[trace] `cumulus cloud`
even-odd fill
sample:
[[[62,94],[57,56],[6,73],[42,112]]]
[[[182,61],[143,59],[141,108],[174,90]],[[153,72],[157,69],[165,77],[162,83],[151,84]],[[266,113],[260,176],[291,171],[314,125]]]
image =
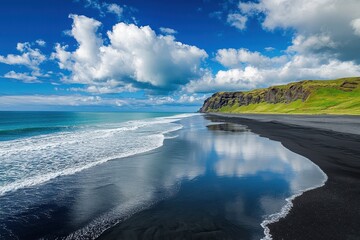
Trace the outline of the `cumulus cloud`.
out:
[[[360,76],[360,66],[352,61],[341,61],[336,59],[318,58],[310,57],[302,55],[295,55],[293,56],[283,56],[287,60],[283,62],[276,59],[275,64],[264,66],[262,62],[254,61],[249,61],[242,67],[236,67],[236,62],[226,61],[222,58],[220,60],[233,67],[226,70],[220,70],[215,75],[208,71],[201,79],[192,81],[184,87],[190,92],[205,92],[228,91],[234,91],[245,90],[277,84],[281,84],[299,80],[310,79],[328,79],[355,76]],[[265,59],[271,63],[272,59],[259,54],[259,59]]]
[[[39,65],[46,60],[46,56],[42,54],[40,50],[36,48],[32,48],[32,44],[28,42],[24,42],[26,43],[18,43],[16,49],[21,53],[17,55],[13,54],[9,54],[5,56],[1,55],[0,56],[0,63],[2,63],[10,65],[23,65],[34,70],[38,70],[39,69]]]
[[[264,81],[263,76],[259,74],[259,69],[249,66],[248,66],[243,69],[238,68],[226,70],[220,70],[214,75],[209,71],[205,74],[199,79],[190,81],[184,88],[184,91],[191,92],[203,93],[207,93],[219,91],[231,91],[247,89],[253,88],[257,86]]]
[[[11,71],[7,73],[2,77],[6,78],[18,80],[22,81],[26,83],[38,83],[40,82],[37,77],[33,75],[30,73],[18,73],[14,71]]]
[[[29,72],[17,72],[13,70],[3,75],[2,77],[22,81],[25,83],[33,83],[42,82],[38,79],[42,77],[47,77],[50,75],[41,73],[40,66],[43,62],[47,60],[47,57],[43,54],[42,54],[40,50],[33,47],[37,45],[40,46],[44,46],[45,42],[42,40],[38,40],[34,43],[27,42],[21,43],[17,43],[16,49],[21,53],[19,54],[9,54],[5,56],[0,55],[0,62],[8,65],[19,66],[24,66],[32,70]]]
[[[37,39],[39,40],[36,40],[36,44],[42,47],[43,47],[47,44],[46,43],[44,40],[40,39]]]
[[[323,55],[328,53],[331,54],[331,52],[335,50],[335,52],[338,45],[338,44],[333,41],[330,36],[326,35],[314,35],[310,36],[298,35],[292,40],[292,45],[288,47],[287,51],[293,51],[299,54],[321,54]]]
[[[315,0],[311,1],[303,0],[295,0],[291,1],[283,0],[260,0],[256,3],[250,2],[239,2],[239,8],[241,13],[249,17],[259,16],[263,27],[268,30],[281,29],[291,29],[295,30],[293,45],[300,51],[315,54],[327,54],[332,57],[344,61],[355,61],[360,64],[360,57],[359,39],[356,35],[360,25],[358,20],[360,17],[360,1],[356,0]]]
[[[123,8],[116,4],[112,3],[113,4],[107,4],[105,5],[107,9],[108,12],[111,13],[112,13],[118,16],[119,17],[121,17],[123,12]]]
[[[354,35],[355,34],[358,36],[360,36],[360,18],[356,18],[358,19],[355,19],[351,21],[351,25],[354,31]]]
[[[149,89],[155,91],[170,91],[178,89],[180,86],[199,76],[202,62],[207,56],[205,51],[196,47],[179,42],[172,36],[157,35],[149,26],[140,27],[133,24],[119,23],[113,26],[112,30],[107,32],[108,44],[104,44],[105,40],[97,31],[101,24],[100,22],[94,19],[83,16],[75,15],[69,15],[73,20],[72,35],[78,43],[78,48],[72,52],[67,50],[67,46],[57,44],[52,57],[58,60],[59,68],[70,71],[71,75],[65,80],[71,83],[78,83],[96,86],[100,84],[104,87],[124,87],[130,85],[135,88]]]
[[[160,27],[160,31],[164,34],[169,35],[173,35],[177,33],[177,31],[173,29],[164,27]]]
[[[247,49],[242,48],[237,50],[231,48],[229,49],[221,49],[217,51],[216,56],[216,60],[224,66],[227,67],[239,67],[245,64],[249,64],[256,67],[272,67],[278,64],[282,64],[286,62],[287,58],[286,56],[275,57],[271,58],[265,56],[258,52],[252,52]]]
[[[221,49],[217,51],[215,59],[226,69],[213,74],[209,70],[201,79],[191,81],[185,88],[191,92],[209,92],[230,90],[244,90],[306,79],[330,79],[339,77],[360,76],[360,50],[359,46],[360,26],[360,1],[354,0],[343,1],[339,0],[316,0],[312,1],[302,0],[260,0],[256,2],[240,2],[238,8],[239,13],[236,17],[244,17],[239,29],[246,29],[246,18],[258,18],[264,29],[270,31],[277,29],[293,29],[293,38],[291,43],[279,56],[269,57],[259,52],[242,48],[238,49]],[[273,47],[265,50],[272,51]]]
[[[244,30],[246,27],[247,17],[243,15],[236,13],[231,13],[233,14],[228,14],[227,19],[227,23],[228,23],[232,26],[240,30]]]

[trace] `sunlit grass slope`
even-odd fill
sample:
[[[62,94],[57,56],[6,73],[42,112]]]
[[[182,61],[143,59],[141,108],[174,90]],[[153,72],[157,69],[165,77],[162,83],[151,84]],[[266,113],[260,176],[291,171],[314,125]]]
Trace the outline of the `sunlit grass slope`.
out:
[[[242,113],[260,113],[283,114],[335,114],[360,115],[360,78],[343,78],[334,80],[308,80],[295,83],[291,83],[286,85],[276,86],[265,89],[259,89],[247,92],[243,92],[244,96],[251,95],[251,99],[260,99],[257,103],[249,102],[248,104],[240,103],[239,99],[234,99],[216,109],[208,108],[206,112]],[[292,98],[286,95],[294,85],[301,88],[303,94],[300,99]],[[222,94],[230,94],[228,93],[218,93],[219,95],[214,97],[220,99]],[[273,93],[273,96],[269,98],[269,91]]]

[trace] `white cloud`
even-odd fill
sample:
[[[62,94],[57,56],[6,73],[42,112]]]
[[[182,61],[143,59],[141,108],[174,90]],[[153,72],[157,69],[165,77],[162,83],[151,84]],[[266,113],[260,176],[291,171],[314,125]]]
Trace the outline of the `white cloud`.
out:
[[[131,104],[141,105],[145,106],[162,105],[170,105],[175,106],[179,105],[184,106],[197,106],[202,104],[203,102],[208,96],[204,94],[198,95],[200,94],[190,94],[186,93],[188,94],[177,94],[166,96],[150,96],[149,98],[140,100],[133,100],[136,102],[131,102]]]
[[[15,95],[11,96],[0,96],[0,107],[29,105],[32,106],[80,106],[103,105],[115,105],[115,101],[119,99],[103,99],[98,96],[77,96],[71,95],[67,96],[51,95]]]
[[[182,106],[192,106],[201,104],[205,97],[206,96],[200,96],[196,95],[188,96],[183,95],[181,96],[155,96],[143,99],[129,98],[119,98],[101,97],[96,95],[92,96],[74,95],[10,95],[0,96],[0,109],[11,109],[19,106],[24,109],[42,107],[72,106],[88,106],[111,107],[121,107],[120,109],[140,109],[149,107],[165,105],[172,106],[176,106],[180,104]]]
[[[107,9],[108,12],[111,13],[112,13],[118,16],[119,17],[121,17],[123,12],[123,8],[116,4],[112,3],[113,4],[108,4],[106,5]]]
[[[30,73],[18,73],[14,71],[11,71],[7,73],[2,77],[12,79],[19,80],[26,83],[38,83],[40,82],[37,77],[33,75]]]
[[[358,30],[360,31],[360,1],[356,0],[316,0],[312,1],[302,0],[260,0],[256,2],[240,2],[237,17],[245,16],[245,18],[258,17],[264,29],[271,31],[275,29],[293,29],[294,33],[291,45],[284,50],[282,55],[271,57],[266,56],[261,53],[242,48],[238,49],[219,49],[216,54],[216,60],[227,69],[221,70],[214,74],[209,71],[200,79],[192,81],[183,88],[191,92],[210,92],[232,90],[244,90],[261,87],[265,87],[276,84],[281,84],[304,79],[330,79],[351,76],[360,76],[360,54]],[[240,29],[246,29],[246,21],[240,24]],[[272,51],[274,48],[267,48],[266,51]]]
[[[106,15],[106,13],[110,13],[114,14],[120,19],[122,16],[124,9],[119,5],[114,3],[100,2],[97,0],[83,0],[85,3],[85,7],[92,8],[98,10],[100,14],[102,17]]]
[[[264,47],[265,51],[270,52],[275,50],[275,48],[273,47],[265,47],[265,49]]]
[[[259,0],[259,3],[247,2],[240,2],[239,7],[241,13],[249,17],[259,16],[261,22],[263,27],[268,30],[281,29],[295,29],[294,39],[296,47],[303,52],[315,54],[327,54],[331,57],[344,61],[355,61],[360,63],[360,49],[358,46],[359,39],[356,35],[359,22],[355,20],[360,18],[360,1],[356,0],[315,0],[311,1],[305,0]],[[302,41],[298,41],[300,37]]]
[[[293,51],[299,54],[312,54],[316,53],[321,54],[325,54],[330,53],[338,47],[338,44],[333,41],[330,36],[326,35],[314,35],[310,36],[298,35],[293,39],[292,44],[288,49],[288,51]]]
[[[11,54],[9,54],[5,56],[0,55],[0,63],[2,63],[10,65],[23,65],[34,70],[38,70],[39,69],[39,65],[46,60],[46,56],[42,54],[40,50],[38,49],[34,49],[32,48],[30,43],[28,42],[24,42],[26,43],[18,43],[16,48],[21,54],[17,55]]]
[[[21,53],[17,55],[13,54],[9,54],[5,56],[0,55],[0,63],[11,65],[25,66],[33,71],[29,72],[25,72],[20,73],[13,70],[3,75],[2,77],[12,79],[19,80],[25,83],[35,83],[42,82],[38,79],[41,77],[47,77],[50,75],[41,73],[39,66],[48,58],[42,54],[40,50],[32,47],[36,44],[40,46],[46,44],[41,40],[37,40],[36,43],[31,43],[27,42],[23,43],[17,43],[16,49]]]
[[[85,88],[69,88],[70,91],[79,92],[86,92],[94,94],[107,94],[111,93],[130,92],[134,92],[137,90],[130,85],[127,85],[119,87],[118,88],[118,84],[113,84],[110,82],[105,82],[107,83],[96,85],[92,85]]]
[[[177,33],[177,31],[173,29],[164,27],[160,27],[160,31],[164,34],[169,35],[173,35]]]
[[[360,18],[356,18],[358,19],[355,19],[351,21],[351,25],[354,31],[354,35],[355,34],[358,36],[360,36]]]
[[[44,40],[40,39],[38,39],[37,41],[36,39],[36,44],[37,44],[42,47],[43,47],[47,44],[46,43]]]
[[[286,56],[275,57],[271,58],[265,56],[258,52],[252,52],[247,49],[242,48],[237,50],[232,48],[228,49],[221,49],[217,51],[216,56],[216,60],[224,66],[227,67],[238,67],[244,65],[242,64],[247,64],[258,67],[272,67],[277,64],[281,64],[286,62],[287,58]]]
[[[248,66],[243,69],[237,68],[226,70],[219,70],[215,76],[208,71],[201,79],[192,81],[184,87],[184,90],[190,92],[202,92],[204,93],[220,91],[230,91],[237,90],[254,88],[264,81],[263,75],[259,74],[259,69],[254,67]]]
[[[231,26],[235,27],[240,30],[244,30],[246,27],[247,20],[248,20],[246,16],[236,13],[231,13],[233,14],[228,14],[227,19],[227,24],[228,22]]]
[[[173,97],[169,96],[165,96],[161,97],[151,97],[146,101],[152,105],[159,105],[170,104],[175,103],[175,99]]]
[[[180,96],[178,100],[178,103],[183,103],[198,104],[202,104],[207,97],[209,97],[206,95],[190,94],[184,94]]]
[[[66,69],[71,68],[71,59],[72,55],[71,53],[66,51],[68,47],[67,45],[63,46],[61,46],[58,42],[55,46],[55,53],[52,53],[51,58],[53,60],[57,59],[60,69]]]
[[[295,81],[307,79],[329,79],[354,76],[360,76],[360,65],[359,65],[352,61],[342,61],[335,59],[329,59],[325,56],[321,58],[310,57],[302,55],[297,55],[291,56],[285,56],[288,60],[280,64],[276,64],[263,67],[259,64],[255,66],[249,63],[242,67],[234,67],[227,70],[223,70],[219,71],[214,75],[208,72],[199,80],[194,80],[185,86],[185,89],[190,92],[205,92],[228,91],[235,91],[246,90],[261,87],[266,87],[272,85],[282,84]]]
[[[26,48],[30,48],[30,43],[28,42],[23,43],[19,42],[20,43],[17,43],[16,49],[21,52],[23,52]]]
[[[101,23],[91,18],[75,15],[70,15],[73,20],[72,35],[79,44],[78,48],[73,52],[68,51],[66,46],[57,45],[53,57],[58,60],[60,68],[71,71],[71,76],[66,80],[71,83],[78,83],[97,86],[99,83],[116,82],[118,87],[131,85],[136,88],[139,87],[147,89],[164,90],[176,90],[180,86],[199,76],[201,63],[207,56],[205,51],[196,47],[177,42],[173,36],[159,36],[148,26],[139,27],[133,24],[119,23],[113,26],[112,30],[107,32],[107,36],[110,42],[109,44],[104,44],[104,39],[97,33],[97,29],[100,27]]]
[[[262,12],[265,14],[265,18],[262,24],[266,28],[272,30],[276,28],[287,28],[306,29],[317,28],[316,26],[321,19],[323,23],[325,19],[322,19],[325,15],[327,17],[337,11],[336,6],[343,1],[335,0],[315,0],[311,1],[303,0],[294,0],[290,1],[286,0],[261,0],[257,3],[249,2],[250,3],[240,2],[239,7],[242,13],[247,14],[253,14],[258,12]]]
[[[101,25],[101,23],[91,18],[88,18],[84,16],[70,15],[69,17],[73,19],[72,32],[71,30],[72,35],[78,43],[79,45],[78,49],[74,53],[76,59],[82,62],[91,64],[97,62],[98,58],[99,48],[102,46],[103,42],[99,35],[96,33],[98,29]]]

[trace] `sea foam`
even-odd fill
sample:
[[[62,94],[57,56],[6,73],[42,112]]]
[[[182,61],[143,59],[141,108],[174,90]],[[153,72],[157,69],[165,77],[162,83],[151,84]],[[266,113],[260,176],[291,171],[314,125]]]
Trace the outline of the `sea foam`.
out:
[[[293,206],[293,200],[298,197],[302,195],[304,193],[311,190],[324,186],[326,182],[328,179],[327,175],[322,171],[320,167],[313,163],[319,170],[323,175],[323,179],[321,183],[315,186],[307,188],[303,190],[300,190],[291,196],[285,199],[286,200],[286,204],[281,208],[280,212],[272,214],[266,217],[264,221],[260,224],[264,230],[264,234],[265,236],[260,240],[271,240],[273,239],[268,226],[273,223],[277,222],[281,219],[286,217],[289,213],[291,210]]]
[[[111,124],[94,127],[81,128],[73,131],[67,131],[1,142],[0,150],[0,196],[12,191],[37,185],[42,184],[58,177],[73,174],[106,162],[113,159],[122,158],[152,150],[161,147],[165,138],[164,134],[181,129],[181,125],[175,122],[182,118],[192,116],[193,115],[177,115],[173,117],[165,117],[142,120],[131,121],[119,124]]]

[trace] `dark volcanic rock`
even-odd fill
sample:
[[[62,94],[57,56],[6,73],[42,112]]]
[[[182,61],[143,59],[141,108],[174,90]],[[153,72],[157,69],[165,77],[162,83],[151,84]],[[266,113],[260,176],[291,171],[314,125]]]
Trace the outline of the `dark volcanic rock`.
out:
[[[210,98],[206,99],[202,107],[198,112],[207,112],[219,109],[225,106],[234,106],[232,105],[245,106],[251,104],[256,104],[264,102],[273,104],[280,103],[289,103],[294,101],[299,100],[305,101],[308,97],[310,95],[310,91],[305,89],[302,84],[307,81],[302,82],[294,83],[286,87],[282,86],[276,87],[272,87],[249,92],[221,92],[213,94]]]

